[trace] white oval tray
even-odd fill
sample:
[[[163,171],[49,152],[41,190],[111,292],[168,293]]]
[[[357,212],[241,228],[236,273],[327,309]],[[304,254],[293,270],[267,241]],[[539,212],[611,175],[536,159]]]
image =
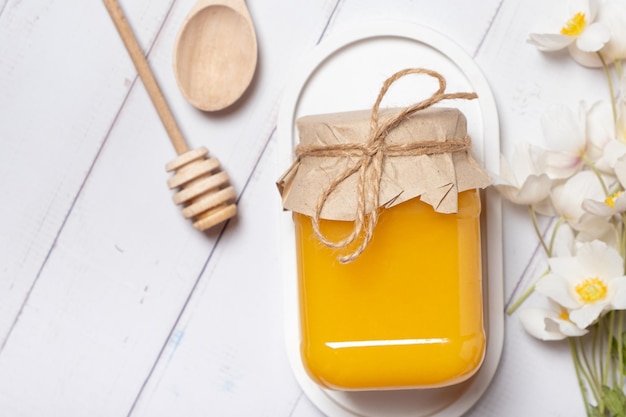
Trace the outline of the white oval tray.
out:
[[[464,112],[468,120],[468,132],[472,138],[472,154],[489,172],[499,172],[499,123],[494,98],[484,77],[472,59],[459,46],[440,34],[422,26],[394,21],[372,23],[326,39],[316,47],[288,81],[278,118],[277,126],[279,161],[278,170],[281,174],[293,162],[293,151],[298,141],[294,120],[303,115],[367,109],[371,108],[384,80],[401,69],[412,67],[424,67],[440,72],[448,81],[447,92],[475,91],[480,99],[468,102],[459,101],[443,102],[442,106],[454,106]],[[332,391],[321,388],[308,377],[300,360],[297,279],[294,230],[291,213],[281,214],[281,253],[283,261],[283,290],[286,343],[290,364],[303,391],[322,412],[331,417],[427,417],[453,417],[462,415],[476,403],[490,383],[497,368],[503,345],[503,301],[501,231],[501,201],[495,190],[487,189],[484,196],[482,231],[483,235],[484,314],[488,340],[485,360],[477,374],[466,382],[450,387],[433,389],[353,392]],[[381,108],[407,106],[425,98],[435,91],[436,83],[427,76],[408,76],[393,85],[383,101]]]

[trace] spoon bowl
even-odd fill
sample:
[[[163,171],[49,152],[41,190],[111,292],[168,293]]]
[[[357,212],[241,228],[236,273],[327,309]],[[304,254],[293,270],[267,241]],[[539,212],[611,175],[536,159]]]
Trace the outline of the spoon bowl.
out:
[[[245,92],[253,78],[257,62],[257,42],[253,24],[244,0],[199,0],[187,16],[178,34],[175,45],[173,58],[174,72],[179,87],[184,97],[195,107],[204,111],[217,111],[222,110],[237,101]]]

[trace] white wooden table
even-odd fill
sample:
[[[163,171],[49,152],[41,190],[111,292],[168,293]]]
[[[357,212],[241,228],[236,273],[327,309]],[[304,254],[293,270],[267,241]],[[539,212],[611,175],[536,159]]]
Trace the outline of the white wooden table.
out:
[[[502,152],[509,156],[516,142],[526,140],[541,145],[540,116],[547,105],[599,99],[605,94],[600,72],[579,67],[564,55],[546,56],[525,42],[538,16],[550,12],[543,0],[391,0],[249,0],[259,42],[259,64],[253,85],[240,104],[218,114],[201,113],[184,101],[172,73],[172,50],[176,33],[195,0],[120,0],[191,146],[206,146],[221,160],[239,194],[239,216],[207,235],[194,230],[171,201],[164,165],[176,155],[102,3],[82,0],[0,0],[0,415],[10,417],[137,417],[141,416],[298,417],[322,415],[303,394],[289,368],[284,346],[279,251],[277,232],[280,203],[276,188],[276,122],[285,80],[298,62],[324,37],[357,23],[387,19],[415,22],[444,33],[475,58],[493,88],[500,114]],[[583,411],[566,344],[544,344],[527,336],[515,315],[507,317],[505,345],[500,367],[489,389],[468,416],[583,416]],[[535,255],[536,242],[524,209],[504,204],[504,276],[506,301],[541,272],[543,257]]]

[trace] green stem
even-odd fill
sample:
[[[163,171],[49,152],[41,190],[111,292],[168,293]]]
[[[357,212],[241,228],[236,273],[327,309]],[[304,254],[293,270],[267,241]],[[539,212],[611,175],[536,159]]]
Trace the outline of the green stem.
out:
[[[554,243],[556,232],[554,229],[551,238],[550,247],[548,247],[538,226],[536,214],[532,206],[529,205],[528,208],[532,222],[533,227],[543,249],[547,256],[551,257],[551,249]],[[534,291],[537,282],[549,272],[549,269],[542,274],[540,278],[535,281],[506,311],[507,316],[513,314],[526,300]],[[560,217],[555,228],[556,229],[562,224],[564,219]]]
[[[621,238],[619,239],[619,243],[620,253],[622,256],[624,260],[624,271],[626,274],[626,238],[623,227],[626,222],[626,213],[621,213],[621,225],[620,223],[621,229]]]
[[[601,394],[601,387],[598,387],[597,381],[590,372],[592,371],[583,344],[582,338],[570,338],[570,340],[578,341],[578,345],[574,344],[574,352],[573,354],[575,362],[575,366],[580,370],[581,374],[587,382],[587,383],[595,399],[599,409],[603,412],[604,406]],[[586,394],[583,388],[582,392],[585,402],[587,402]]]
[[[568,338],[571,354],[574,364],[575,371],[579,387],[583,400],[585,407],[587,415],[591,415],[591,406],[588,401],[583,376],[582,364],[581,364],[575,339],[573,338]]]
[[[596,354],[599,334],[601,334],[600,325],[601,321],[592,326],[591,354],[591,363],[592,367],[588,365],[592,377],[594,381],[603,381],[602,373],[601,356]],[[583,358],[586,364],[587,362],[587,358],[585,350],[583,349]]]
[[[506,314],[510,315],[514,313],[526,300],[535,290],[535,284],[532,284],[520,297],[506,310]]]
[[[582,156],[582,159],[586,166],[588,166],[596,176],[598,179],[601,185],[606,197],[609,197],[611,194],[606,185],[602,176],[602,175],[593,162],[589,159],[587,155],[586,154]]]
[[[561,216],[557,221],[557,222],[553,229],[549,245],[549,249],[548,256],[551,256],[556,238],[557,233],[561,225],[565,222],[565,218]]]
[[[612,79],[610,73],[609,68],[603,56],[600,52],[596,52],[602,64],[603,69],[608,83],[609,91],[611,102],[612,109],[614,122],[618,121],[617,120],[617,116],[615,94]]]
[[[506,310],[506,314],[509,315],[513,314],[525,301],[530,295],[534,292],[536,283],[534,283]]]
[[[550,256],[550,251],[543,238],[543,236],[540,230],[539,229],[537,221],[536,213],[532,206],[528,206],[529,211],[532,222],[533,227],[537,236],[538,237],[542,247],[547,255]]]
[[[617,376],[618,378],[618,385],[621,390],[625,389],[624,388],[624,339],[622,335],[624,327],[624,310],[617,311],[618,316],[617,321],[617,369],[619,373]]]
[[[609,366],[611,362],[611,353],[613,344],[612,342],[615,323],[615,310],[611,310],[609,314],[608,313],[609,318],[608,333],[606,344],[606,349],[604,363],[604,368],[603,377],[602,381],[603,385],[607,385],[608,378],[609,374]],[[602,318],[601,321],[604,322],[605,318]],[[614,378],[612,382],[615,382]]]
[[[622,62],[619,60],[615,60],[614,62],[617,73],[619,79],[621,79],[623,75],[622,66]]]
[[[509,315],[513,314],[525,301],[534,291],[537,283],[545,276],[550,272],[550,269],[546,269],[541,275],[538,279],[536,279],[534,283],[530,286],[528,288],[506,311],[506,314]]]

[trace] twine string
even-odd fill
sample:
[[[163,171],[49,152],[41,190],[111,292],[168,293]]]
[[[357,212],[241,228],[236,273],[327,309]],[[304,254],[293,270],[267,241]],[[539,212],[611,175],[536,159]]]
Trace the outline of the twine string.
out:
[[[351,157],[356,159],[355,163],[333,179],[320,196],[312,220],[313,231],[319,241],[331,248],[344,249],[363,236],[359,246],[350,253],[338,257],[339,262],[345,264],[353,261],[361,255],[371,240],[378,220],[378,211],[384,160],[388,157],[428,155],[466,151],[471,147],[469,138],[442,141],[427,141],[398,144],[386,144],[388,134],[411,115],[432,106],[440,101],[452,99],[464,99],[471,100],[477,98],[476,93],[445,93],[446,81],[442,75],[432,70],[420,68],[408,68],[395,73],[384,82],[372,109],[370,121],[370,131],[368,140],[363,143],[346,143],[342,144],[306,146],[299,145],[296,149],[296,163],[306,157]],[[357,204],[353,228],[349,235],[337,241],[330,240],[321,230],[320,224],[321,214],[329,198],[347,178],[357,173]],[[405,108],[384,123],[379,123],[379,111],[380,105],[389,88],[399,79],[410,74],[425,74],[438,80],[439,87],[431,96],[424,100]]]

